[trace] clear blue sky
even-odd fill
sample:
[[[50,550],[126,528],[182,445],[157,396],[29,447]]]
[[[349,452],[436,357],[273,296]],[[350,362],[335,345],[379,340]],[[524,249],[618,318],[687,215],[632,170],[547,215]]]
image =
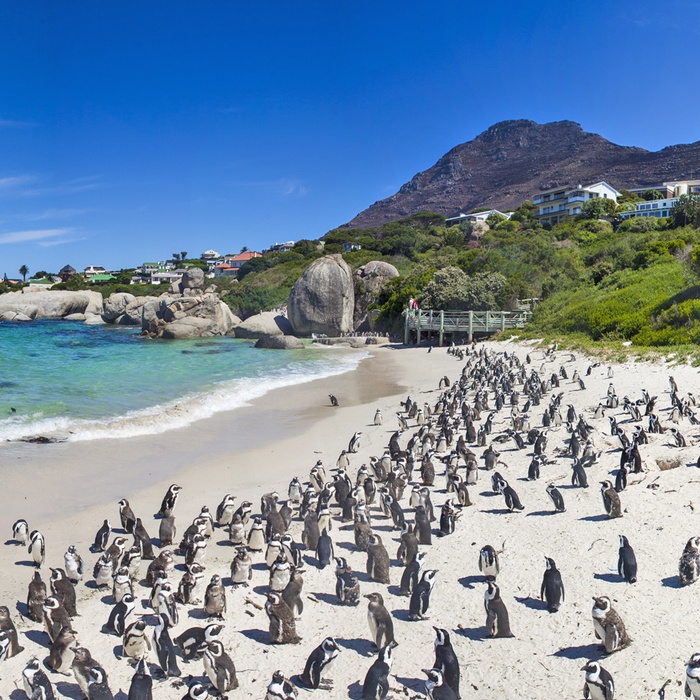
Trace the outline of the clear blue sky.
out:
[[[175,251],[260,249],[276,242],[318,237],[389,194],[452,148],[504,119],[573,120],[615,142],[652,149],[699,140],[697,72],[700,55],[700,2],[689,1],[589,0],[586,4],[556,0],[452,1],[238,0],[140,0],[0,0],[0,272],[16,277],[21,264],[53,272],[68,262],[80,270],[90,263],[116,269],[165,258]]]

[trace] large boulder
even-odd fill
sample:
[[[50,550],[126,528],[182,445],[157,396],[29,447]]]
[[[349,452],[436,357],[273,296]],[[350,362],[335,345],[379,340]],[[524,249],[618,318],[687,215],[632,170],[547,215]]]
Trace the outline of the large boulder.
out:
[[[285,317],[274,312],[265,312],[250,317],[235,327],[235,334],[236,338],[255,339],[263,336],[270,336],[293,335],[293,330],[289,320]]]
[[[142,328],[146,333],[155,337],[172,338],[181,338],[224,335],[233,329],[240,321],[215,293],[196,296],[185,296],[173,297],[166,295],[146,301],[141,307],[140,320]]]
[[[304,346],[301,340],[294,336],[290,335],[261,335],[255,344],[254,348],[271,349],[303,349]]]
[[[371,261],[356,270],[353,275],[354,281],[355,302],[354,307],[354,330],[362,332],[374,330],[372,322],[372,315],[368,313],[368,306],[375,301],[378,295],[386,285],[390,279],[399,276],[398,270],[392,265],[383,261]]]
[[[183,273],[179,286],[182,293],[186,289],[200,289],[204,284],[205,276],[203,271],[199,268],[190,268]]]
[[[129,304],[134,302],[136,298],[133,294],[120,292],[122,293],[112,293],[104,302],[104,306],[103,317],[106,322],[113,322],[118,318],[124,314],[126,309]]]
[[[61,291],[48,290],[28,293],[21,291],[8,293],[0,295],[0,313],[7,311],[12,311],[23,314],[31,318],[63,318],[69,314],[80,313],[87,315],[94,314],[102,314],[104,310],[102,295],[98,292],[92,291]]]
[[[30,322],[34,319],[24,314],[13,311],[5,311],[0,314],[0,321],[15,322]]]
[[[341,256],[336,254],[323,257],[313,262],[293,286],[288,303],[288,316],[296,335],[324,334],[333,337],[353,331],[354,288],[351,270]]]
[[[145,296],[143,297],[136,297],[130,302],[126,306],[123,311],[123,315],[120,320],[122,324],[135,325],[142,325],[144,307],[151,302],[155,301],[155,297],[149,296]]]
[[[161,331],[161,337],[165,339],[181,339],[201,337],[209,334],[211,324],[209,320],[203,318],[193,317],[186,317],[181,319],[167,324]]]

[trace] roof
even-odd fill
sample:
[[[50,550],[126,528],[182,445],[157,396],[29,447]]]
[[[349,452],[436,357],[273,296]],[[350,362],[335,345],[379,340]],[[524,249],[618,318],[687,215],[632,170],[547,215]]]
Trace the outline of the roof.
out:
[[[74,274],[76,272],[75,268],[69,265],[65,265],[59,272],[62,273],[67,272],[71,272],[71,270]]]
[[[91,277],[91,281],[108,281],[116,278],[113,275],[109,274],[96,274]]]
[[[233,262],[246,261],[254,258],[261,257],[260,253],[253,251],[246,251],[234,256],[229,257],[228,259]]]

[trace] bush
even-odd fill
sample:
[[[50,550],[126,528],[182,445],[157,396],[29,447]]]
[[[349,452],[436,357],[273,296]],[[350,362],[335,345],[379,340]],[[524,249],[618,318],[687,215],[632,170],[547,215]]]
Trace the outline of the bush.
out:
[[[618,232],[648,232],[657,230],[658,226],[658,219],[655,217],[633,217],[628,219],[623,220],[618,227]]]

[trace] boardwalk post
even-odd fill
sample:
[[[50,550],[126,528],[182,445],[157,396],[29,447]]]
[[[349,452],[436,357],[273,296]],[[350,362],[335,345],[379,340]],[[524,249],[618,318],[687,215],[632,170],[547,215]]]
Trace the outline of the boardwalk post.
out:
[[[443,346],[444,321],[444,310],[440,310],[440,317],[439,340],[439,347]]]
[[[409,335],[409,322],[410,310],[406,310],[405,314],[405,318],[404,341],[404,345],[408,345]]]
[[[469,313],[468,320],[468,342],[471,343],[473,342],[473,311],[469,309],[468,315]]]
[[[506,327],[506,312],[502,311],[501,314],[501,332],[505,331]]]
[[[432,341],[433,319],[433,311],[432,308],[429,312],[428,337],[428,341],[429,345],[430,345]]]
[[[421,312],[419,309],[416,313],[417,317],[417,326],[416,331],[417,335],[417,339],[416,343],[417,347],[419,347],[421,342]]]
[[[490,328],[491,319],[490,318],[490,313],[487,309],[485,319],[485,329],[487,333],[489,333],[491,329]]]

